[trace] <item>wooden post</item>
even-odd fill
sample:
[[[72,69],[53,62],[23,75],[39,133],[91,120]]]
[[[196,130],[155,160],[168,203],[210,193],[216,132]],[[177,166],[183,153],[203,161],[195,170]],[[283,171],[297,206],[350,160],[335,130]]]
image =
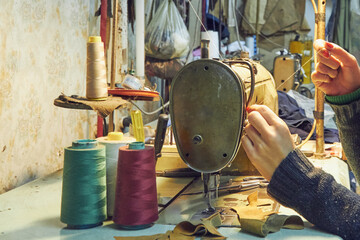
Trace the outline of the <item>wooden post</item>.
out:
[[[316,120],[316,149],[315,158],[322,158],[325,156],[324,139],[324,104],[325,96],[323,92],[316,88],[315,91],[315,104],[316,102],[314,116]],[[326,0],[318,0],[318,10],[315,14],[315,21],[317,32],[317,39],[325,39],[325,24]]]
[[[115,88],[116,70],[116,54],[117,40],[118,16],[118,0],[114,0],[114,13],[113,17],[112,36],[112,50],[111,68],[111,77],[110,88],[113,89]]]
[[[118,25],[118,0],[114,0],[114,8],[113,6],[114,12],[113,17],[112,36],[112,49],[111,58],[112,56],[111,63],[111,76],[110,89],[114,89],[115,88],[116,70],[116,59],[117,35],[118,29],[117,31]],[[114,126],[113,122],[114,116],[114,112],[112,112],[109,116],[109,132],[113,132],[114,130]]]

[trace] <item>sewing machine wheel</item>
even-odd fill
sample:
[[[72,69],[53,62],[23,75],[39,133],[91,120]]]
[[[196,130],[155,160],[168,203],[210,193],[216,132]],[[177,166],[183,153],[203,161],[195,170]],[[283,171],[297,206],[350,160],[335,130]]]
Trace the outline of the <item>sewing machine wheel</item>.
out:
[[[175,139],[179,153],[184,162],[192,169],[205,173],[217,172],[231,163],[238,151],[244,122],[245,114],[246,96],[243,83],[236,73],[227,65],[217,60],[206,59],[202,59],[190,63],[182,68],[173,79],[170,94],[170,113]]]

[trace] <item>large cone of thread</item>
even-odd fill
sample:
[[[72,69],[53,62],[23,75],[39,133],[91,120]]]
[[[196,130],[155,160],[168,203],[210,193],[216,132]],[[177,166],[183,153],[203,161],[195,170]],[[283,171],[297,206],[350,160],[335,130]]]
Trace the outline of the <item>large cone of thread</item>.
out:
[[[106,176],[107,198],[107,215],[110,219],[113,215],[114,209],[115,195],[117,168],[119,148],[127,145],[135,141],[135,138],[127,136],[123,136],[123,132],[111,132],[106,136],[95,139],[101,144],[105,146],[106,150]]]
[[[107,82],[107,74],[106,70],[104,48],[104,44],[101,40],[101,37],[97,36],[90,36],[87,45],[87,62],[86,85],[86,98],[90,100],[104,100],[108,97]]]
[[[106,177],[105,154],[105,147],[99,144],[96,140],[85,139],[83,140],[77,140],[72,143],[72,146],[65,148],[62,191],[61,208],[61,222],[66,223],[68,228],[79,229],[89,228],[101,225],[103,221],[107,218],[106,213]]]
[[[149,227],[158,219],[158,211],[155,167],[155,154],[154,147],[150,146],[145,146],[144,142],[134,142],[126,146],[120,147],[119,152],[119,159],[117,173],[117,177],[115,199],[115,206],[113,220],[120,228],[129,229],[141,229]]]

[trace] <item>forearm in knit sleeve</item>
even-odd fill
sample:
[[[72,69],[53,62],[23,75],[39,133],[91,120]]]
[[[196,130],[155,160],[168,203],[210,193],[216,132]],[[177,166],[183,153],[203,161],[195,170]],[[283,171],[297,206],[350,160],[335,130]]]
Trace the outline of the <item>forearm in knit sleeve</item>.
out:
[[[316,226],[326,231],[340,236],[345,239],[360,239],[360,196],[337,183],[333,177],[320,169],[314,167],[300,150],[295,149],[283,160],[274,173],[268,187],[268,193],[284,206],[292,208]]]
[[[360,179],[360,100],[357,100],[347,104],[341,105],[330,104],[335,113],[336,118],[336,122],[340,135],[340,140],[342,144],[345,154],[348,160],[348,163],[356,178],[359,183]]]

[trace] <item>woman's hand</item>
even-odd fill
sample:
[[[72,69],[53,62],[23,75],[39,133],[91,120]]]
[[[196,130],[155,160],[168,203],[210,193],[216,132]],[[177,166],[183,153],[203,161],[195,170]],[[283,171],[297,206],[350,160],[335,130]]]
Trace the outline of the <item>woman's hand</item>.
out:
[[[274,172],[283,159],[295,148],[290,132],[285,122],[281,119],[270,109],[266,106],[260,105],[253,105],[247,109],[248,113],[248,123],[245,128],[245,133],[242,138],[242,145],[247,155],[252,163],[257,169],[266,179],[270,180]]]
[[[327,95],[335,96],[347,94],[352,92],[360,88],[360,69],[357,62],[356,58],[352,55],[347,52],[342,48],[338,45],[321,40],[317,40],[313,42],[314,49],[317,53],[317,57],[318,61],[315,67],[315,71],[313,72],[311,77],[314,84],[317,87]]]

